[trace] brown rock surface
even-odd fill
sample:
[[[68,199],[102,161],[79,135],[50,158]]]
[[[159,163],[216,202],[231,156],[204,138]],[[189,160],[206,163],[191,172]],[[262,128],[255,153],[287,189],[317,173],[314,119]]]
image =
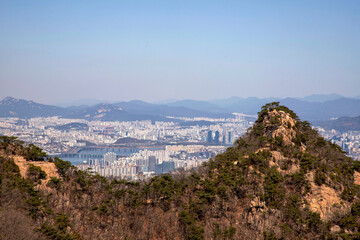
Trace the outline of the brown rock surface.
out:
[[[320,186],[315,185],[312,181],[310,181],[311,187],[311,193],[306,196],[306,200],[308,201],[310,210],[316,212],[320,214],[321,219],[325,221],[330,220],[338,213],[342,213],[350,211],[350,206],[347,202],[343,201],[340,197],[340,193],[336,192],[334,189],[324,185]]]
[[[55,177],[60,178],[60,176],[54,163],[53,162],[39,161],[28,161],[23,158],[24,157],[18,156],[11,156],[14,160],[15,164],[17,164],[20,170],[20,173],[22,177],[27,178],[27,172],[30,164],[32,164],[39,167],[44,171],[45,171],[47,175],[46,179],[42,180],[40,185],[37,186],[37,188],[45,190],[49,190],[50,189],[46,186],[49,181],[50,181],[51,177]]]
[[[268,113],[268,115],[265,120],[266,125],[270,126],[274,124],[273,122],[275,121],[279,121],[279,126],[273,131],[272,132],[272,138],[278,137],[282,137],[283,140],[285,144],[289,145],[293,145],[295,144],[291,141],[296,135],[296,131],[292,128],[295,126],[296,122],[289,114],[282,111],[273,110],[273,111]]]
[[[360,173],[356,171],[354,173],[354,184],[359,185],[360,185]]]

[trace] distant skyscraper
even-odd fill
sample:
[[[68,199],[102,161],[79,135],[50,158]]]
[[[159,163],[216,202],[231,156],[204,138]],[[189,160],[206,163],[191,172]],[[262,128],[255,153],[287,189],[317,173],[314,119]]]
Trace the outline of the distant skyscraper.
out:
[[[155,167],[155,172],[156,174],[167,173],[174,171],[175,167],[175,162],[173,161],[166,161],[168,162],[164,162],[160,164],[156,164]]]
[[[228,133],[228,142],[229,144],[233,144],[233,140],[232,133],[230,130]]]
[[[220,140],[220,136],[219,131],[216,131],[215,134],[214,142],[217,144],[219,144]]]
[[[175,168],[175,162],[173,161],[167,161],[169,162],[164,162],[162,163],[163,167],[163,173],[173,172]]]
[[[149,156],[148,161],[148,171],[155,171],[155,165],[157,164],[157,160],[156,160],[155,156]]]
[[[162,164],[156,164],[155,167],[155,173],[157,174],[161,174],[162,172]]]
[[[213,141],[212,131],[210,131],[212,130],[208,131],[208,135],[207,140],[208,143],[212,143]]]

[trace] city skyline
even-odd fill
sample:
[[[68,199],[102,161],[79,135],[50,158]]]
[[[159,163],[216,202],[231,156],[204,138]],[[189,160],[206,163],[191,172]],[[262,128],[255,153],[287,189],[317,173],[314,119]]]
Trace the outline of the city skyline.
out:
[[[25,1],[0,1],[0,80],[2,87],[0,98],[10,96],[46,103],[55,103],[90,98],[105,101],[126,101],[136,99],[153,102],[169,99],[191,99],[202,100],[235,96],[246,97],[299,97],[315,94],[337,93],[348,97],[359,96],[360,84],[359,78],[360,72],[360,21],[359,17],[360,1],[325,1],[277,2],[265,3],[261,1],[242,2],[234,1],[223,2],[219,1],[183,1],[179,3],[163,1],[99,2],[94,1],[78,2],[37,1],[32,3]]]

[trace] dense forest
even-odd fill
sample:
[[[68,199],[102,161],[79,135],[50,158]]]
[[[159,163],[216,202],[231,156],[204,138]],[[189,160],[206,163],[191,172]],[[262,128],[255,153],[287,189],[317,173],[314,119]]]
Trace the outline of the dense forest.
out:
[[[261,239],[360,239],[360,164],[345,155],[341,148],[321,137],[308,122],[300,120],[297,115],[286,107],[274,102],[263,106],[254,125],[224,153],[217,156],[193,171],[181,171],[154,177],[146,181],[132,182],[120,179],[108,179],[95,174],[78,170],[68,162],[55,158],[49,158],[41,165],[46,155],[42,150],[33,145],[28,145],[15,138],[4,136],[0,138],[0,223],[0,239]],[[56,173],[49,171],[52,167],[56,168]],[[23,157],[25,163],[18,164]]]

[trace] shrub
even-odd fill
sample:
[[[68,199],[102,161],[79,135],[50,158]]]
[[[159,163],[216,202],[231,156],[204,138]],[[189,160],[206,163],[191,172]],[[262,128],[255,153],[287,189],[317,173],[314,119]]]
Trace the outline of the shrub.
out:
[[[55,165],[58,169],[59,173],[64,176],[66,172],[72,165],[69,161],[64,161],[57,157],[54,158]]]
[[[32,144],[31,144],[26,148],[24,148],[23,153],[25,159],[31,161],[44,161],[44,159],[47,155],[42,149]]]
[[[272,167],[269,171],[267,175],[265,176],[264,187],[264,198],[266,202],[269,207],[279,208],[281,205],[282,201],[284,197],[284,188],[281,183],[282,183],[284,179],[283,178],[281,174],[277,171],[276,167]]]
[[[233,239],[234,235],[235,235],[236,229],[232,226],[228,227],[230,228],[224,230],[224,238]]]
[[[197,195],[203,203],[211,203],[215,198],[215,197],[217,190],[214,182],[209,179],[205,179],[202,183],[201,186],[202,184],[203,189],[199,190],[197,193]]]
[[[320,148],[326,146],[327,142],[323,137],[318,137],[316,140],[315,146]]]
[[[219,224],[215,223],[214,225],[215,229],[214,228],[213,235],[214,239],[233,239],[234,235],[235,235],[236,229],[232,226],[231,226],[228,228],[226,228],[222,231],[220,228]]]
[[[314,181],[316,185],[320,186],[325,183],[326,177],[324,173],[319,169],[318,168],[315,172]]]
[[[56,240],[71,240],[80,239],[75,235],[77,234],[70,234],[59,229],[47,223],[43,223],[39,229],[38,230],[46,235],[49,239]]]
[[[220,185],[217,189],[217,194],[220,198],[224,199],[228,199],[227,187],[223,185]]]
[[[354,203],[351,208],[351,211],[352,215],[356,216],[360,216],[360,202],[356,202],[358,203]]]
[[[46,179],[47,175],[46,172],[41,169],[41,167],[30,164],[28,168],[27,174],[29,178],[30,179],[35,182],[37,182],[42,179]]]
[[[301,205],[301,199],[299,195],[291,195],[290,197],[289,195],[288,201],[285,206],[284,212],[284,216],[286,219],[290,219],[297,223],[297,220],[301,218],[301,209],[300,211]]]
[[[275,237],[274,233],[270,232],[271,233],[267,232],[263,232],[263,236],[264,240],[277,240],[276,235]]]
[[[2,167],[5,172],[10,173],[20,173],[20,169],[19,168],[15,163],[13,160],[8,160],[4,158],[1,156],[0,155],[0,160],[4,161],[3,162]]]
[[[286,235],[287,235],[293,232],[292,228],[291,227],[288,223],[284,223],[280,225],[280,227],[282,231],[283,234]]]
[[[101,215],[107,215],[109,214],[109,210],[107,205],[104,203],[102,203],[99,207],[98,209],[97,207],[97,212]]]
[[[353,200],[355,195],[353,189],[348,187],[345,187],[342,193],[341,194],[341,198],[348,201],[352,201]]]
[[[62,181],[60,178],[55,177],[51,177],[50,180],[47,185],[49,187],[59,189],[61,185]]]
[[[204,231],[202,227],[198,224],[193,216],[189,212],[184,210],[185,211],[180,212],[179,217],[180,222],[184,225],[185,231],[185,235],[186,239],[193,240],[199,240],[204,239],[203,232],[204,234]]]
[[[33,195],[26,199],[25,202],[27,203],[28,207],[29,214],[33,219],[37,219],[38,217],[43,216],[43,215],[40,208],[41,207],[43,203],[41,199],[38,195]]]
[[[269,168],[269,161],[272,155],[270,151],[265,150],[263,151],[259,151],[258,153],[254,154],[250,154],[248,159],[252,165],[256,167],[263,173],[265,173]]]
[[[279,147],[283,146],[284,142],[282,137],[280,136],[276,136],[273,140],[273,142],[272,142],[275,147]]]
[[[339,220],[339,225],[343,228],[352,229],[356,227],[357,226],[356,221],[354,216],[350,215],[344,217]]]
[[[360,172],[360,161],[353,161],[352,165],[352,169],[356,171]]]
[[[300,159],[300,165],[301,169],[305,172],[314,168],[315,160],[316,162],[316,157],[315,157],[310,154],[306,153],[302,155]]]
[[[249,145],[243,138],[239,138],[235,143],[235,146],[239,147],[237,148],[239,149],[248,147]]]
[[[318,229],[320,224],[322,224],[322,219],[321,221],[320,215],[319,213],[315,213],[315,212],[308,211],[307,214],[306,221],[305,221],[309,229],[315,231]]]
[[[56,226],[60,231],[65,232],[68,226],[69,228],[70,224],[70,221],[68,216],[62,213],[58,213],[56,217],[55,216]]]

